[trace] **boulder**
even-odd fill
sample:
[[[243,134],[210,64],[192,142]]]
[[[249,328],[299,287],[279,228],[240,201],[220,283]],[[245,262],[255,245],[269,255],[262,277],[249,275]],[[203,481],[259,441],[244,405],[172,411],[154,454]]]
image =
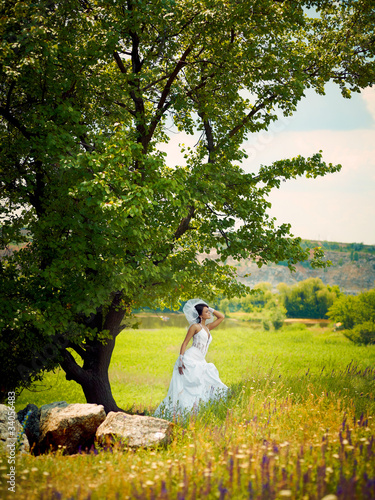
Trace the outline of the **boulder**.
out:
[[[22,427],[17,418],[17,414],[8,406],[0,404],[0,448],[7,453],[8,457],[18,452],[24,453],[29,452],[29,445],[27,437],[22,431]]]
[[[152,417],[133,415],[129,415],[122,412],[109,412],[106,419],[96,431],[96,441],[100,446],[109,447],[115,445],[132,448],[156,446],[160,444],[168,444],[171,440],[174,424],[162,419]]]
[[[48,416],[51,411],[56,408],[59,409],[66,408],[68,405],[68,403],[64,401],[58,401],[60,402],[55,402],[47,404],[41,406],[40,411],[40,426]]]
[[[18,421],[22,425],[25,419],[28,414],[27,420],[25,426],[25,433],[29,443],[31,450],[35,453],[37,450],[37,445],[39,441],[40,429],[40,420],[41,410],[34,404],[28,404],[24,409],[20,410],[17,414]]]
[[[71,404],[66,406],[61,405],[46,409],[41,408],[39,449],[41,453],[51,450],[56,450],[61,447],[65,454],[73,454],[85,450],[90,449],[94,442],[96,430],[105,419],[106,416],[103,405],[89,404]]]

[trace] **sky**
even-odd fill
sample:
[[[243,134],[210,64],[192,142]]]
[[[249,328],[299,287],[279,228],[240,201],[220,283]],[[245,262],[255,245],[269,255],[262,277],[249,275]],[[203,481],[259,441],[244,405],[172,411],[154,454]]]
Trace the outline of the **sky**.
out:
[[[257,168],[261,164],[267,165],[278,159],[293,157],[297,155],[309,156],[322,149],[324,161],[342,165],[342,171],[314,179],[302,178],[282,183],[279,190],[273,190],[269,198],[272,205],[270,213],[279,223],[291,222],[293,234],[302,238],[352,243],[375,244],[375,87],[364,89],[361,94],[355,93],[351,99],[344,99],[337,87],[331,85],[327,87],[325,96],[316,95],[313,91],[306,93],[306,97],[299,105],[294,115],[271,126],[269,131],[252,137],[246,146],[249,157],[249,162],[245,169]]]
[[[301,178],[281,183],[281,187],[272,191],[269,200],[272,204],[269,214],[277,219],[278,224],[291,222],[293,235],[306,239],[352,243],[375,244],[375,87],[365,89],[360,93],[353,93],[351,99],[343,98],[338,87],[330,83],[326,88],[326,94],[322,96],[308,90],[293,116],[281,119],[270,126],[268,131],[252,135],[244,145],[249,157],[241,166],[246,172],[256,172],[261,164],[269,165],[274,161],[299,155],[310,156],[322,150],[323,160],[330,163],[342,165],[342,171],[313,179]],[[181,134],[172,134],[171,141],[166,148],[169,161],[178,163],[182,159],[178,153],[178,142],[193,146],[197,139]]]

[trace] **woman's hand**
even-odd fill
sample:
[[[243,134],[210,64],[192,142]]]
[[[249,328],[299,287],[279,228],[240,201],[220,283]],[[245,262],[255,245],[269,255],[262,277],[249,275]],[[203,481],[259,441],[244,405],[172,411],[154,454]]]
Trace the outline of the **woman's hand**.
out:
[[[182,375],[183,375],[183,369],[185,369],[185,365],[180,366],[182,367],[178,367],[179,374]]]
[[[183,370],[186,368],[183,362],[183,355],[180,355],[179,357],[178,366],[178,370],[180,375],[183,375]]]

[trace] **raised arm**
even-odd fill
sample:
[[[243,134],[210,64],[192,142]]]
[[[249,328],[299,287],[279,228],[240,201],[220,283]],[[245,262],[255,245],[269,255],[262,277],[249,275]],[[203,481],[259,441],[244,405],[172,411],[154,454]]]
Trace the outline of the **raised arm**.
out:
[[[216,317],[216,320],[211,323],[207,325],[208,329],[211,330],[217,327],[225,318],[224,314],[211,308],[209,308],[210,312]]]

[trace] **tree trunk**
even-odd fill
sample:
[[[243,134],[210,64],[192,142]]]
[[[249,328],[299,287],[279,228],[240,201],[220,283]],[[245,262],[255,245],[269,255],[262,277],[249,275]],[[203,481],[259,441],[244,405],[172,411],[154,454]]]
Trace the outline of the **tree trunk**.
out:
[[[75,350],[82,358],[84,362],[82,367],[78,365],[71,353],[66,348],[63,352],[63,361],[60,366],[65,370],[67,380],[73,380],[82,386],[87,402],[103,405],[106,413],[113,411],[125,411],[118,407],[112,394],[109,378],[108,371],[112,354],[115,346],[115,341],[117,336],[122,330],[121,323],[125,313],[124,309],[120,307],[121,294],[116,294],[103,324],[101,310],[94,317],[90,318],[90,327],[97,328],[98,332],[107,329],[110,333],[110,338],[104,343],[97,340],[86,339],[84,346],[80,346],[72,344],[68,346]]]
[[[81,382],[81,385],[86,398],[87,403],[100,404],[104,406],[105,411],[107,414],[111,411],[117,412],[120,411],[125,411],[118,407],[112,393],[108,375],[108,371],[92,371],[88,372],[85,380]]]

